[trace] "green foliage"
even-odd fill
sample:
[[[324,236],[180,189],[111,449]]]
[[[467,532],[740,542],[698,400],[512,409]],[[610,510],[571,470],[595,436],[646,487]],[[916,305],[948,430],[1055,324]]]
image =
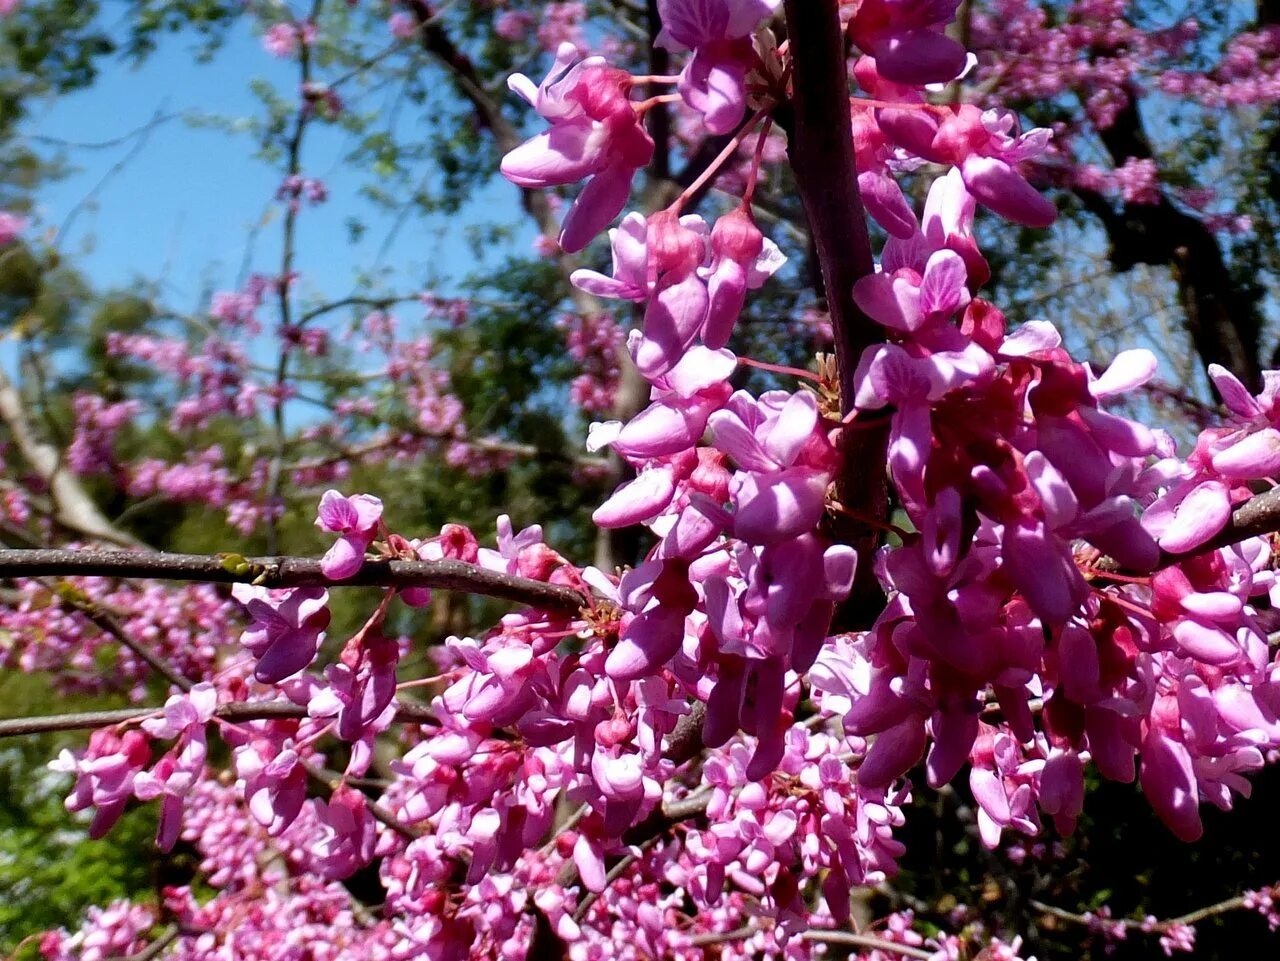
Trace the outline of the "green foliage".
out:
[[[127,897],[146,900],[153,886],[155,813],[151,806],[139,806],[127,812],[108,838],[95,841],[86,838],[87,818],[69,816],[63,804],[68,779],[49,771],[46,764],[63,747],[74,747],[80,739],[75,735],[47,735],[0,742],[0,954],[8,957],[25,937],[53,928],[74,926],[87,908]],[[41,714],[64,710],[67,702],[52,693],[40,679],[7,670],[0,675],[0,701],[10,706],[6,714]],[[82,701],[75,706],[86,709],[104,705]],[[20,957],[36,957],[31,945]]]

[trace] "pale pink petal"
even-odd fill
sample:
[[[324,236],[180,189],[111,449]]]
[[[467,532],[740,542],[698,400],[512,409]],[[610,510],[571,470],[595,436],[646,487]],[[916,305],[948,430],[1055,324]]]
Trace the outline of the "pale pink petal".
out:
[[[1177,505],[1172,521],[1159,537],[1158,542],[1161,548],[1172,553],[1179,553],[1191,550],[1207,541],[1222,530],[1230,519],[1231,507],[1227,489],[1222,483],[1215,481],[1205,481],[1197,486]]]
[[[620,486],[592,515],[595,523],[601,527],[610,528],[630,526],[655,516],[670,503],[675,490],[674,479],[671,469],[666,466],[643,471],[637,478]]]
[[[1047,228],[1056,221],[1057,211],[1053,203],[1042,195],[1008,164],[997,158],[972,155],[964,160],[961,169],[967,188],[977,201],[1005,219],[1024,226],[1034,228]]]

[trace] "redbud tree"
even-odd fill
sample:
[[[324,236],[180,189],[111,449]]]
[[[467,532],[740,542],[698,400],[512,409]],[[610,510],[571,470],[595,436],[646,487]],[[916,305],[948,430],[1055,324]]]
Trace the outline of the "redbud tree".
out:
[[[79,392],[65,449],[42,436],[14,385],[0,378],[0,413],[21,468],[4,491],[5,668],[52,674],[63,691],[125,692],[126,708],[0,720],[0,736],[88,731],[50,763],[97,838],[137,804],[153,806],[160,851],[187,845],[199,859],[198,879],[93,909],[80,929],[49,931],[32,942],[42,957],[431,959],[1030,958],[1037,945],[1136,942],[1167,954],[1195,950],[1197,924],[1240,910],[1279,927],[1277,876],[1176,916],[1127,915],[1128,906],[1053,902],[1054,881],[968,905],[970,891],[923,899],[897,883],[917,815],[930,807],[981,856],[1051,879],[1091,800],[1114,785],[1140,796],[1169,845],[1200,842],[1209,807],[1229,812],[1280,748],[1280,663],[1266,628],[1280,595],[1273,545],[1280,522],[1280,374],[1208,364],[1217,399],[1184,442],[1154,420],[1155,355],[1129,348],[1101,363],[1072,353],[1051,318],[1010,324],[986,289],[993,274],[979,235],[1046,230],[1060,214],[1049,187],[1164,209],[1153,164],[1089,165],[1080,126],[1032,127],[999,99],[1059,101],[1085,74],[1064,68],[1041,89],[1027,62],[1096,54],[1125,3],[1076,4],[1052,22],[1016,2],[974,9],[955,0],[676,0],[620,5],[619,23],[645,26],[620,40],[573,4],[482,9],[496,37],[539,36],[535,75],[481,76],[447,9],[413,1],[378,11],[393,53],[412,44],[440,61],[538,228],[553,282],[525,292],[559,310],[558,278],[572,285],[560,331],[573,367],[570,398],[591,420],[564,464],[564,485],[595,491],[596,557],[556,542],[557,516],[416,529],[397,516],[396,465],[426,460],[493,475],[548,454],[536,444],[470,429],[438,342],[398,327],[392,295],[305,306],[294,237],[328,189],[305,165],[308,130],[349,110],[318,0],[307,9],[257,8],[265,52],[298,65],[297,100],[278,116],[283,238],[280,269],[213,298],[200,342],[131,328],[105,331],[103,354],[156,372],[173,436],[205,439],[167,457],[129,458],[121,439],[147,410],[144,398]],[[132,497],[214,507],[247,543],[206,554],[156,550],[104,512],[88,482],[106,476]],[[1164,33],[1132,28],[1120,67],[1086,104],[1101,137],[1122,117],[1142,57],[1172,56],[1197,33],[1187,19]],[[1270,64],[1276,39],[1266,29],[1231,39],[1225,64],[1162,79],[1169,94],[1242,98],[1242,60]],[[745,329],[789,270],[788,252],[809,262],[807,322],[830,336],[815,358],[797,327]],[[327,362],[348,376],[324,403],[332,417],[292,434],[285,412]],[[430,645],[405,626],[438,613],[445,594],[490,599],[444,619],[461,627]],[[324,541],[315,557],[280,552],[290,523],[304,510]],[[25,218],[0,213],[0,256],[33,256]],[[475,304],[427,297],[423,305],[463,339]],[[246,346],[271,316],[279,360],[264,370]],[[351,306],[368,312],[339,337],[315,321]],[[238,456],[201,431],[239,422]],[[782,235],[788,205],[798,207],[799,237]],[[358,471],[389,464],[372,489]]]

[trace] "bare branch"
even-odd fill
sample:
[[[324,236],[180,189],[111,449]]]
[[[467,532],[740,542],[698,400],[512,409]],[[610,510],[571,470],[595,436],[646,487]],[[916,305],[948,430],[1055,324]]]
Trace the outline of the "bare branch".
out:
[[[271,588],[310,586],[343,587],[353,586],[428,587],[499,598],[550,610],[575,612],[589,600],[575,589],[490,570],[455,560],[423,561],[368,559],[356,575],[336,582],[325,577],[317,559],[282,556],[247,558],[232,554],[201,555],[160,552],[40,549],[0,549],[0,579],[48,576],[91,576],[217,583],[250,583]]]
[[[898,943],[873,936],[851,932],[810,930],[801,933],[800,937],[809,941],[863,948],[925,961],[935,956],[933,952],[924,949]],[[690,942],[695,946],[708,946],[746,940],[761,930],[755,926],[749,925],[729,932],[695,935]]]
[[[109,957],[104,961],[152,961],[165,951],[182,933],[178,925],[169,925],[157,938],[144,948],[135,954],[124,956]]]
[[[1160,934],[1176,927],[1195,924],[1212,917],[1247,907],[1247,898],[1242,894],[1172,918],[1160,920],[1142,921],[1126,918],[1115,919],[1109,922],[1123,926],[1126,930]],[[1070,923],[1093,927],[1098,923],[1098,918],[1065,910],[1038,900],[1033,899],[1028,902],[1031,907],[1045,915]]]
[[[0,719],[0,739],[46,733],[87,730],[135,721],[158,714],[164,709],[161,705],[21,718]],[[215,717],[231,722],[280,719],[301,719],[308,716],[306,706],[287,701],[267,701],[263,702],[234,702],[221,704],[215,711]],[[403,704],[396,709],[395,718],[396,723],[422,723],[433,720],[433,715],[422,706]]]

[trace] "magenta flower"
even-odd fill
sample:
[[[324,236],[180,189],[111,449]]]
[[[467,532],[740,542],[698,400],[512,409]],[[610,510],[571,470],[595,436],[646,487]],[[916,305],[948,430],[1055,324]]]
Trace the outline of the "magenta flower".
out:
[[[709,303],[702,339],[706,346],[716,350],[726,346],[743,308],[747,291],[758,288],[787,261],[776,245],[762,234],[745,208],[738,208],[717,220],[710,236],[711,263],[703,272],[707,280]]]
[[[1150,505],[1142,518],[1142,527],[1158,541],[1161,548],[1172,553],[1187,552],[1206,542],[1225,527],[1231,516],[1231,503],[1229,488],[1219,480],[1203,480],[1193,477],[1189,481],[1176,485]]]
[[[150,759],[151,753],[147,736],[140,731],[131,730],[119,736],[109,728],[99,728],[91,735],[87,752],[79,759],[66,749],[49,766],[53,771],[76,774],[76,781],[71,794],[65,801],[68,811],[78,811],[91,807],[96,808],[89,830],[90,838],[102,838],[123,813],[128,802],[133,795],[135,780]]]
[[[574,271],[570,279],[574,285],[598,297],[623,299],[640,302],[648,298],[650,281],[648,276],[647,225],[643,215],[632,211],[624,217],[618,227],[609,231],[612,256],[612,276],[608,277],[594,270],[580,269]],[[702,218],[691,216],[680,219],[691,227],[703,223]]]
[[[804,390],[791,395],[778,391],[764,394],[758,402],[742,390],[731,397],[726,408],[713,414],[709,420],[716,447],[734,460],[739,468],[732,479],[729,492],[735,508],[733,523],[734,535],[751,544],[773,544],[798,536],[812,529],[821,517],[835,454],[823,433],[814,395]]]
[[[371,495],[361,494],[346,497],[334,490],[327,490],[321,499],[316,526],[323,530],[342,535],[321,560],[321,570],[329,580],[341,580],[355,575],[361,569],[365,553],[377,534],[383,509],[381,500]]]
[[[371,749],[373,737],[390,725],[395,713],[396,674],[399,658],[399,644],[375,632],[368,632],[354,651],[345,651],[341,661],[326,668],[325,674],[330,686],[314,693],[308,703],[308,713],[313,717],[337,716],[337,735],[354,746],[346,773],[358,776],[364,774],[372,760]]]
[[[232,589],[232,596],[245,607],[252,621],[240,639],[258,659],[254,677],[264,683],[276,683],[305,669],[314,659],[330,619],[327,590],[320,587],[308,587],[286,590],[274,590],[237,583]]]
[[[618,680],[633,680],[654,673],[676,654],[685,636],[685,619],[697,603],[697,595],[688,582],[688,563],[680,560],[654,561],[644,563],[624,575],[618,588],[623,607],[635,615],[628,619],[616,645],[605,661],[605,673]]]
[[[861,278],[854,286],[855,301],[868,316],[887,327],[902,332],[915,333],[923,327],[947,322],[970,303],[971,298],[966,285],[967,275],[964,259],[952,251],[944,249],[930,255],[921,273],[910,267],[900,267],[890,273],[884,271]]]
[[[316,816],[323,830],[322,836],[310,849],[316,868],[323,877],[333,880],[346,878],[373,861],[376,839],[376,824],[368,809],[368,804],[364,794],[344,784],[336,789],[327,802],[318,798],[313,801]]]
[[[1011,112],[992,109],[984,112],[970,103],[956,107],[953,114],[942,121],[918,111],[890,110],[881,113],[879,127],[892,142],[926,160],[957,167],[969,195],[1004,219],[1029,227],[1046,228],[1055,221],[1057,212],[1053,203],[1041,194],[1017,171],[1016,165],[1044,153],[1052,133],[1046,128],[1036,128],[1024,133],[1019,132],[1016,118]]]
[[[704,431],[712,413],[724,406],[732,391],[728,381],[736,366],[736,358],[727,350],[714,351],[696,346],[689,350],[675,367],[654,381],[651,404],[624,425],[616,421],[594,425],[587,446],[592,452],[607,445],[628,459],[639,460],[675,454],[694,447]]]
[[[266,828],[268,835],[278,836],[297,818],[306,800],[306,771],[297,752],[290,741],[281,742],[270,736],[254,738],[234,749],[234,761],[240,789],[254,819]]]
[[[271,25],[263,35],[262,42],[264,49],[273,56],[279,58],[290,57],[296,50],[302,35],[295,24],[288,22],[281,22]]]
[[[663,26],[655,42],[656,46],[674,51],[691,50],[695,53],[681,73],[678,88],[686,104],[701,115],[707,130],[713,134],[728,134],[742,121],[746,104],[745,77],[757,60],[749,39],[759,24],[774,14],[781,0],[659,0],[658,9]]]
[[[204,682],[194,686],[189,692],[169,698],[164,707],[162,717],[143,720],[142,727],[151,736],[159,738],[177,738],[177,743],[151,770],[139,773],[134,781],[134,794],[140,800],[161,799],[157,833],[157,846],[162,850],[171,850],[180,833],[184,803],[203,773],[207,754],[206,726],[213,717],[219,695],[211,683]]]
[[[608,67],[602,57],[593,57],[576,63],[577,49],[572,43],[562,43],[547,78],[537,88],[524,74],[514,74],[508,85],[551,124],[551,129],[527,141],[504,156],[501,168],[508,180],[524,188],[541,188],[570,184],[588,177],[592,178],[577,198],[563,224],[560,239],[561,248],[572,253],[582,249],[624,208],[635,173],[651,160],[654,146],[626,92],[630,77],[623,71]]]
[[[1187,842],[1198,840],[1204,832],[1199,812],[1199,799],[1192,759],[1185,745],[1179,740],[1153,728],[1142,743],[1140,781],[1144,793],[1157,814],[1176,836]]]
[[[849,24],[849,35],[857,46],[875,59],[877,72],[886,80],[910,86],[949,82],[961,74],[966,65],[966,52],[963,46],[945,35],[943,28],[954,19],[960,0],[862,0]]]

